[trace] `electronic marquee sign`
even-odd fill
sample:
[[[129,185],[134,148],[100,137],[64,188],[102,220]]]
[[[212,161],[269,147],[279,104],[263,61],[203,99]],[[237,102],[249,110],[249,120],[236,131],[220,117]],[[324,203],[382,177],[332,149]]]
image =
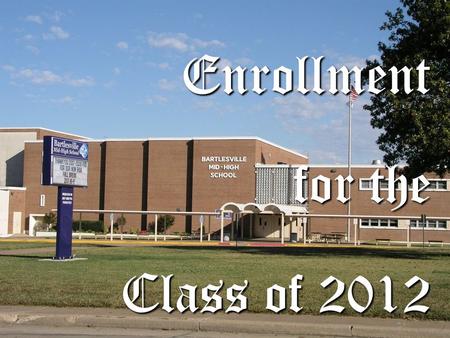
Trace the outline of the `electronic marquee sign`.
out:
[[[87,187],[88,183],[88,145],[86,142],[51,136],[44,136],[43,145],[42,184],[47,185],[58,186],[57,217],[56,255],[53,259],[60,260],[72,259],[72,232],[73,210],[73,187]]]
[[[43,185],[70,186],[83,187],[87,187],[88,169],[88,144],[85,142],[57,137],[45,136],[44,141],[43,176]]]

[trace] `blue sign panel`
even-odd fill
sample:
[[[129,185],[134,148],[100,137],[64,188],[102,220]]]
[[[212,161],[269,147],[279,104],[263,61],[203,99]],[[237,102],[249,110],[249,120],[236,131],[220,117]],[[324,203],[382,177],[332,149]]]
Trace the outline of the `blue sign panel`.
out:
[[[60,186],[58,189],[58,200],[57,227],[56,250],[56,255],[55,259],[68,259],[72,258],[72,232],[73,210],[73,187]]]
[[[87,187],[88,167],[88,143],[81,141],[49,136],[45,136],[43,150],[43,185],[72,186],[83,187]]]

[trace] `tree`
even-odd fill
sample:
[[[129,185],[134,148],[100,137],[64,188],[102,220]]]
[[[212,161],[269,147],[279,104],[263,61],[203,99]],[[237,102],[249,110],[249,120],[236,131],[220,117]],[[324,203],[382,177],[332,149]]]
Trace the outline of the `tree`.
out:
[[[57,219],[55,214],[51,212],[46,214],[45,214],[43,218],[43,223],[50,227],[54,226],[55,230],[56,229],[56,225]]]
[[[175,217],[172,215],[162,215],[158,217],[158,233],[163,233],[175,223]],[[148,225],[148,230],[150,231],[154,231],[155,222],[150,222]]]
[[[395,66],[399,69],[405,67],[417,67],[423,59],[430,69],[426,74],[425,88],[430,90],[425,94],[415,91],[407,95],[402,91],[394,94],[387,90],[371,97],[371,103],[363,107],[371,112],[371,126],[383,130],[377,141],[380,149],[385,153],[384,160],[389,166],[404,161],[407,165],[405,174],[411,178],[428,171],[435,171],[442,176],[450,167],[450,93],[449,87],[450,79],[449,71],[450,39],[450,3],[445,0],[400,0],[405,10],[399,7],[394,13],[387,11],[387,20],[379,29],[390,31],[389,43],[380,42],[377,47],[381,53],[381,60],[367,61],[367,69],[380,65],[384,70]],[[378,84],[387,88],[391,81],[390,71]],[[411,71],[411,88],[417,88],[417,72]],[[399,89],[403,86],[403,77],[399,75]]]
[[[123,216],[125,215],[121,215],[116,221],[116,222],[115,226],[116,225],[119,227],[120,233],[123,233],[123,228],[126,224],[126,222],[127,222],[125,217]]]

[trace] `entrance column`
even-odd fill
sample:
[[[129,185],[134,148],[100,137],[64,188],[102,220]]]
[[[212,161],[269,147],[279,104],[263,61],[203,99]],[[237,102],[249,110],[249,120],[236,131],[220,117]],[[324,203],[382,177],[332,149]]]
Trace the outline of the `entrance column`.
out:
[[[224,212],[222,209],[220,212],[220,223],[221,227],[220,234],[220,242],[223,243],[224,239]]]
[[[250,214],[250,221],[249,236],[251,240],[253,236],[252,237],[253,222],[253,214]]]
[[[234,231],[235,223],[236,215],[234,211],[233,214],[231,224],[231,233],[230,237],[231,236],[230,240],[234,240]]]
[[[284,244],[284,215],[285,214],[281,213],[281,234],[280,232],[281,238],[281,244]]]
[[[292,216],[289,216],[289,242],[291,242],[291,234],[293,233],[292,229],[293,229],[292,221],[293,223],[292,218]]]
[[[208,215],[208,241],[210,241],[211,231],[211,226],[210,228],[211,224],[211,215]]]
[[[241,212],[239,222],[240,223],[241,240],[245,239],[244,238],[244,222],[243,215]]]

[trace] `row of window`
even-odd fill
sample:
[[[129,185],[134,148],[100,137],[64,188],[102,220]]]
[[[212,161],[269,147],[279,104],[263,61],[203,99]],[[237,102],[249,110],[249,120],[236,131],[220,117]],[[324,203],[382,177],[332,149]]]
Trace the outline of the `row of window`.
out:
[[[437,220],[429,219],[431,220],[426,220],[425,228],[436,228],[445,229],[447,228],[447,224],[446,221],[442,220]],[[423,228],[424,226],[423,222],[422,222],[418,220],[411,220],[410,222],[410,226],[416,228]]]
[[[448,190],[448,181],[446,180],[429,180],[430,184],[429,185],[425,190],[433,190],[444,191]],[[363,178],[361,179],[360,180],[360,189],[363,190],[369,190],[373,188],[373,182],[371,179],[367,178]],[[387,179],[383,179],[379,181],[379,185],[380,189],[387,190],[388,188],[388,181]],[[395,189],[398,189],[398,182],[395,182]],[[423,186],[422,182],[419,182],[419,188]],[[408,185],[408,189],[412,189],[412,185]]]
[[[398,227],[398,221],[395,219],[361,219],[361,226],[370,227]]]
[[[394,219],[361,219],[361,227],[389,227],[398,228],[398,220]],[[447,222],[444,220],[427,219],[426,221],[425,228],[440,229],[447,229]],[[425,224],[419,220],[410,220],[410,227],[415,228],[423,228]]]

